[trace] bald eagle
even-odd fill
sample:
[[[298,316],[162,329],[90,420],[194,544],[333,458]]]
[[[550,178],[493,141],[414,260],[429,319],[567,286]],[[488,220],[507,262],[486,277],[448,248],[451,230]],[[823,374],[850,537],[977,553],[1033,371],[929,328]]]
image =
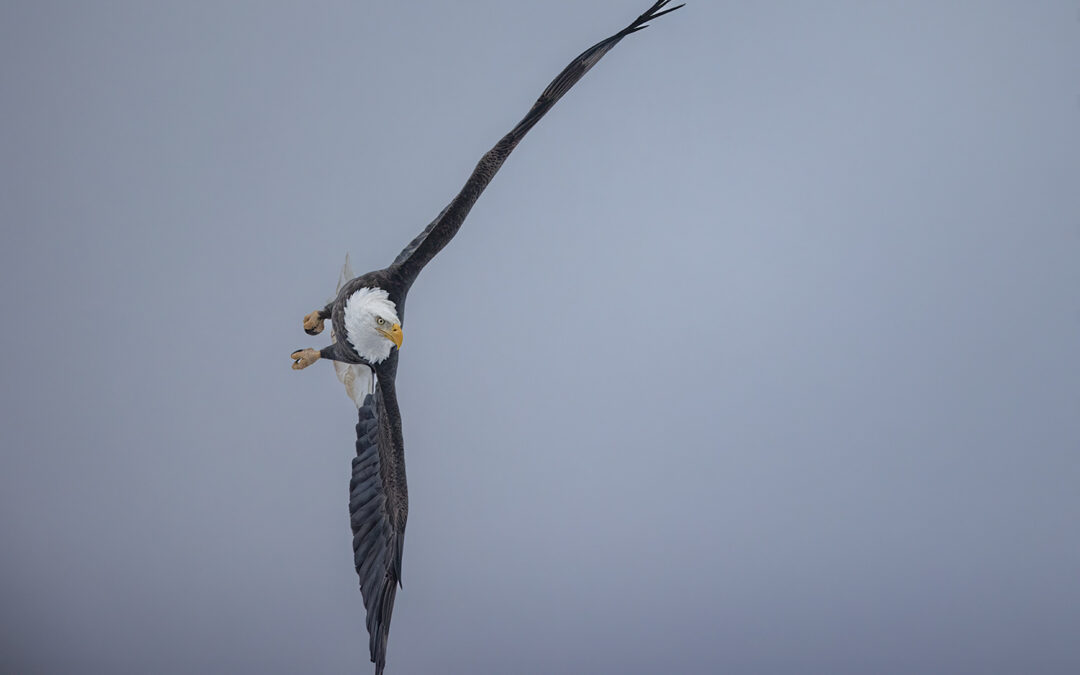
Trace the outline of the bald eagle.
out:
[[[646,27],[648,22],[683,6],[664,8],[670,0],[659,0],[627,27],[581,53],[547,87],[522,120],[483,156],[459,193],[425,229],[399,254],[390,266],[353,278],[347,262],[339,281],[337,299],[303,318],[304,331],[312,336],[321,332],[327,319],[332,321],[332,344],[320,350],[303,349],[292,352],[292,369],[301,370],[321,359],[333,360],[336,371],[358,408],[356,456],[353,460],[349,501],[355,565],[366,610],[370,654],[377,675],[384,672],[388,633],[397,588],[401,580],[402,551],[408,508],[401,421],[395,390],[395,379],[402,339],[405,297],[422,269],[453,238],[481,193],[522,138],[585,73],[626,36]]]

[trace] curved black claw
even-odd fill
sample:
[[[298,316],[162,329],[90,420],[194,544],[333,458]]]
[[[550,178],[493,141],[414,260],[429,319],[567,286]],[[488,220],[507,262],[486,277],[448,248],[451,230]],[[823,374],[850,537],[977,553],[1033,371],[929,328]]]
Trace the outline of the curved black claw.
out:
[[[320,352],[309,348],[305,348],[294,351],[290,356],[293,360],[292,369],[297,370],[303,369],[313,364],[321,358]]]
[[[304,329],[306,334],[313,336],[321,333],[324,327],[324,318],[322,314],[318,309],[305,316],[302,323]]]

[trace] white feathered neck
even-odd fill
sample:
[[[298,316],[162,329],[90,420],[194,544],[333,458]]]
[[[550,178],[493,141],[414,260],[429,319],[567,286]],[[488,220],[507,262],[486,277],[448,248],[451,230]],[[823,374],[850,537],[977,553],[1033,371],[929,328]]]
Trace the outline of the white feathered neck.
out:
[[[364,287],[353,293],[346,302],[344,312],[345,337],[357,353],[366,360],[372,363],[378,363],[388,358],[394,344],[376,330],[378,318],[382,318],[388,325],[399,324],[395,303],[389,300],[388,292],[382,289]]]

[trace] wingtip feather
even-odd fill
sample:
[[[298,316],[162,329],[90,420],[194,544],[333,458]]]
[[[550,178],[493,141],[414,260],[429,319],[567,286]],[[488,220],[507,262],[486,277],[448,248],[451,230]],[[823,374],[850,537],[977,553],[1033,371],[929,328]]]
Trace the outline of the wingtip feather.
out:
[[[648,22],[681,8],[685,3],[659,11],[668,4],[671,0],[659,0],[636,19],[625,29],[618,34],[620,36],[628,35],[648,27]]]
[[[677,10],[685,6],[685,3],[672,7],[661,12],[655,14],[651,16],[649,20],[658,18],[664,15]]]

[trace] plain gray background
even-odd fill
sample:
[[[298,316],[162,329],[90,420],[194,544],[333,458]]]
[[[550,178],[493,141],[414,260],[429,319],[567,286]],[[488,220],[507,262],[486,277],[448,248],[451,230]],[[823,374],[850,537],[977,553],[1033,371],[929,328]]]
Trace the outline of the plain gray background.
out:
[[[388,673],[1071,673],[1080,671],[1080,33],[1077,2],[695,2],[620,44],[533,130],[502,169],[452,244],[427,268],[410,295],[398,385],[404,420],[411,506],[403,573],[390,639]],[[328,343],[302,334],[300,318],[329,299],[346,250],[358,271],[384,266],[451,199],[475,164],[574,55],[630,22],[649,0],[414,2],[3,2],[0,7],[3,378],[0,507],[0,668],[19,673],[370,673],[346,510],[355,411],[325,362],[300,374],[289,369],[291,350]]]

